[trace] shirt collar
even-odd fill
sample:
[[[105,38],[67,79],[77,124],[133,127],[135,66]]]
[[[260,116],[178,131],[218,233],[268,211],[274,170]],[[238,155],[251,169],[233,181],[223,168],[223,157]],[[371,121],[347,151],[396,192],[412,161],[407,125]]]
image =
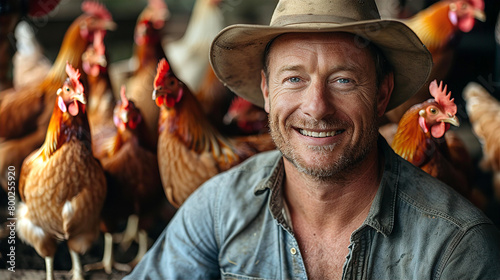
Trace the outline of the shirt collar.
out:
[[[370,226],[387,237],[392,232],[394,225],[396,206],[397,188],[399,180],[400,168],[400,161],[395,153],[382,136],[379,136],[378,143],[379,152],[380,150],[384,157],[384,169],[383,174],[378,191],[373,201],[369,212],[364,224]]]
[[[394,225],[396,207],[397,187],[399,179],[400,162],[397,155],[393,151],[382,136],[379,135],[378,144],[378,148],[384,157],[384,168],[382,177],[379,188],[370,209],[368,215],[363,224],[371,227],[386,236],[392,232]],[[271,195],[269,203],[270,210],[274,218],[287,229],[292,233],[291,228],[288,224],[284,212],[282,189],[284,176],[284,171],[283,156],[277,158],[270,174],[259,183],[254,190],[255,195],[260,195],[266,192],[267,189],[271,190]]]

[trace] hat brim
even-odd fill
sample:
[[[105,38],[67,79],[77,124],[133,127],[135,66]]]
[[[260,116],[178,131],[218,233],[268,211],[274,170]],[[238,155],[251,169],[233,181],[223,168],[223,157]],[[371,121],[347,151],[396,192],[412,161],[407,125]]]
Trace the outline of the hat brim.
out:
[[[236,24],[222,30],[213,40],[210,51],[210,61],[216,75],[228,88],[238,95],[263,108],[264,101],[260,87],[261,77],[260,73],[263,68],[263,57],[266,46],[270,40],[282,34],[302,32],[345,32],[355,34],[355,44],[361,47],[367,46],[368,40],[378,46],[394,69],[394,89],[387,107],[386,111],[393,109],[411,97],[426,83],[432,68],[432,56],[414,32],[402,22],[391,20],[370,20],[344,24],[322,23],[304,23],[278,27],[259,25]]]

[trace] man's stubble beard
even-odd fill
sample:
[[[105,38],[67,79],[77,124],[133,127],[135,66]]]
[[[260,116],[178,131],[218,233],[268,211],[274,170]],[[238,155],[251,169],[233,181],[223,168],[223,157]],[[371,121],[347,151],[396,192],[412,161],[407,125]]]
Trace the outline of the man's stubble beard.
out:
[[[330,164],[317,164],[314,166],[307,166],[304,161],[295,150],[293,146],[288,143],[280,132],[278,122],[269,113],[269,126],[271,136],[276,146],[287,160],[295,166],[299,172],[307,175],[313,179],[320,181],[332,180],[332,178],[343,179],[346,173],[352,172],[356,165],[363,161],[367,156],[373,147],[375,147],[374,142],[376,142],[378,137],[378,128],[376,122],[376,115],[371,119],[373,120],[368,129],[361,137],[361,142],[355,146],[349,146],[336,158],[331,160]],[[300,124],[306,127],[317,127],[321,128],[334,127],[346,127],[347,123],[333,119],[326,119],[318,121],[307,121],[301,120]],[[317,162],[321,161],[337,148],[335,144],[326,146],[310,146],[306,148],[310,149],[313,157],[313,161]],[[288,123],[297,124],[292,118],[288,118]],[[292,128],[287,124],[285,131],[290,131]],[[342,132],[347,134],[347,131]]]

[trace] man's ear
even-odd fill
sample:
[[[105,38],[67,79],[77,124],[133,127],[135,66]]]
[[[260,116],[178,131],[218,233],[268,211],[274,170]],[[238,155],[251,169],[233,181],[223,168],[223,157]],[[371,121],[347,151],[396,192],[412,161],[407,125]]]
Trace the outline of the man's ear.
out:
[[[264,104],[264,108],[267,113],[269,113],[269,93],[266,76],[263,69],[262,71],[261,69],[261,89],[264,99],[265,103]]]
[[[392,72],[387,75],[384,78],[381,82],[379,86],[378,92],[377,103],[377,113],[379,117],[382,117],[385,113],[388,104],[393,91],[394,85],[394,76],[393,72]]]

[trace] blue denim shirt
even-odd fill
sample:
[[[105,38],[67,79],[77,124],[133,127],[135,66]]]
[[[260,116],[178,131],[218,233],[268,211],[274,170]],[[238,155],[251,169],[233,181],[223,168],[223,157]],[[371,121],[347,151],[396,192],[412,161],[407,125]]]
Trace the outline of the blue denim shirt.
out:
[[[153,246],[127,279],[308,279],[297,241],[291,228],[286,221],[281,191],[284,172],[282,156],[279,151],[271,151],[253,157],[234,169],[214,177],[197,190],[183,205]],[[383,152],[385,160],[384,174],[368,215],[362,226],[352,233],[348,252],[343,269],[343,279],[500,279],[500,235],[496,227],[477,209],[453,190],[396,155],[382,139],[378,145]]]

